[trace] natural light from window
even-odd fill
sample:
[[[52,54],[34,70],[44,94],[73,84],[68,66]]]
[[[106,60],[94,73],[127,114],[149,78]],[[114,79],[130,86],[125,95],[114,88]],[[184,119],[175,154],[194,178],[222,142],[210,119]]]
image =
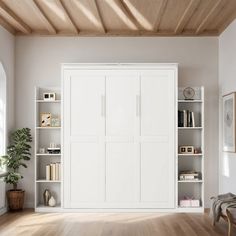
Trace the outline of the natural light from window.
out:
[[[0,156],[5,154],[6,146],[6,107],[6,76],[2,63],[0,63]],[[1,165],[0,166],[0,173],[4,172],[5,171],[5,167]]]

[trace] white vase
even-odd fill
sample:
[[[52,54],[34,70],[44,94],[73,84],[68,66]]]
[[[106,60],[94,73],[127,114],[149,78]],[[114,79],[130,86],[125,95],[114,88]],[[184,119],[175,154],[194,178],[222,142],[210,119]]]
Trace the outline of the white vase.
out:
[[[50,197],[48,204],[50,205],[48,206],[55,207],[56,205],[56,201],[54,197],[52,195],[51,198]]]

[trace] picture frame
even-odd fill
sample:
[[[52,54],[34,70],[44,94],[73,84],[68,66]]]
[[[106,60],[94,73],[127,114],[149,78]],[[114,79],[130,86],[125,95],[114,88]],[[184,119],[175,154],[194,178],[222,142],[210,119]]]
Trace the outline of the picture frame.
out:
[[[51,120],[51,126],[54,127],[60,127],[60,118],[58,117],[52,117]]]
[[[51,127],[51,113],[41,113],[40,122],[40,126],[43,127]]]
[[[235,139],[236,135],[236,113],[235,115],[236,109],[236,93],[234,92],[223,96],[223,120],[222,118],[223,124],[223,151],[226,152],[236,152],[236,143]]]
[[[43,100],[48,101],[55,101],[56,99],[56,93],[43,93]]]

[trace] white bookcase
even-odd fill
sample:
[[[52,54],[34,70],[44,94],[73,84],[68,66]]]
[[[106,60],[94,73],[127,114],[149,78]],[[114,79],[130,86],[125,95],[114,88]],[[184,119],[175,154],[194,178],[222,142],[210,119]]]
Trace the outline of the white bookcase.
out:
[[[182,111],[185,110],[191,111],[194,113],[195,125],[194,127],[178,127],[178,135],[177,168],[177,184],[176,182],[177,190],[177,201],[178,211],[183,212],[204,212],[204,87],[192,87],[195,91],[195,95],[192,100],[185,100],[183,93],[184,88],[178,88],[178,110]],[[196,180],[180,180],[179,175],[180,171],[195,171],[200,172],[200,178]],[[180,200],[186,198],[191,198],[195,199],[200,200],[200,207],[180,207]],[[179,146],[193,146],[195,151],[196,147],[199,152],[192,154],[180,154]]]
[[[62,158],[62,152],[58,154],[53,154],[47,153],[47,149],[50,145],[50,143],[54,143],[61,146],[61,127],[41,127],[41,123],[40,121],[42,113],[51,113],[52,117],[56,117],[61,118],[61,88],[45,87],[36,87],[35,90],[35,154],[35,211],[40,212],[55,212],[61,210],[61,181],[62,177],[58,180],[46,180],[46,165],[52,163],[61,162]],[[57,204],[55,207],[44,206],[43,195],[45,189],[49,189],[51,193],[56,200]],[[50,101],[46,101],[42,98],[44,93],[56,93],[56,100]],[[40,153],[40,148],[45,148],[45,153]],[[62,146],[60,150],[62,151]]]

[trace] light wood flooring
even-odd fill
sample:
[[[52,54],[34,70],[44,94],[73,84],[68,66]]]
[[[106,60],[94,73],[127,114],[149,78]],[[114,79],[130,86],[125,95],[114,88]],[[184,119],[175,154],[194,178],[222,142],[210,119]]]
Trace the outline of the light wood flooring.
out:
[[[227,235],[227,224],[222,220],[214,227],[211,226],[211,222],[207,213],[203,214],[188,214],[180,213],[176,214],[170,213],[35,213],[31,210],[26,210],[26,211],[15,213],[8,213],[0,217],[0,235],[4,236],[58,236],[137,236],[214,236]],[[232,235],[236,235],[236,231],[235,228]]]

